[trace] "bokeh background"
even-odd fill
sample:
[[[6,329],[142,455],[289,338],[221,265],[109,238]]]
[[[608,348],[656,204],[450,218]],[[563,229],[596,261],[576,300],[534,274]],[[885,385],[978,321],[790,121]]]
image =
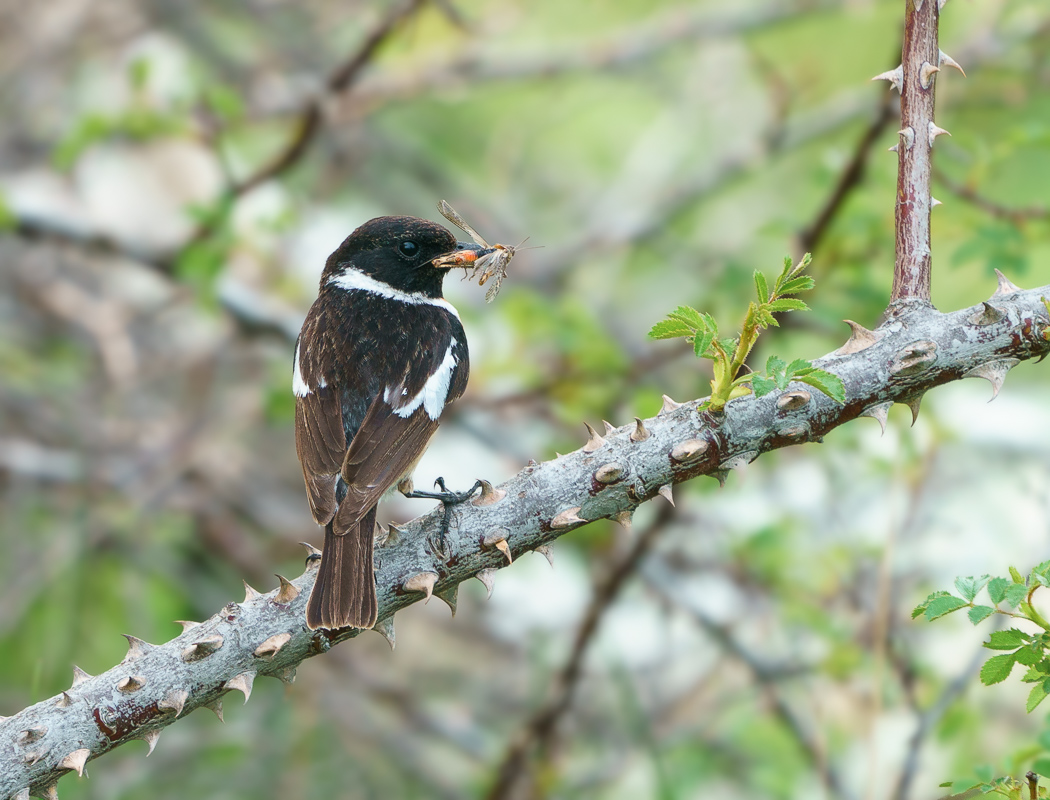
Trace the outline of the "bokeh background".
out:
[[[737,325],[751,294],[751,272],[814,251],[812,309],[764,337],[756,356],[819,357],[845,340],[844,317],[874,327],[888,298],[893,261],[896,95],[869,78],[899,63],[902,0],[632,0],[368,1],[2,0],[0,18],[0,715],[66,689],[74,663],[96,674],[124,657],[123,633],[161,642],[243,594],[241,579],[265,590],[302,567],[300,540],[321,542],[309,516],[292,439],[291,350],[326,256],[358,223],[388,212],[439,218],[434,204],[446,198],[489,240],[541,246],[519,255],[497,301],[451,275],[446,294],[461,311],[472,349],[472,379],[417,472],[417,485],[505,479],[526,464],[581,446],[583,425],[654,415],[664,392],[680,400],[705,395],[709,372],[682,347],[646,339],[647,328],[681,302],[712,312],[726,331]],[[260,680],[247,706],[228,701],[224,726],[204,710],[167,729],[148,762],[145,744],[124,747],[60,783],[63,798],[541,798],[931,798],[981,764],[1018,775],[1043,756],[1045,712],[1025,716],[1023,685],[978,686],[982,633],[962,619],[911,622],[911,606],[958,575],[1026,569],[1047,557],[1050,528],[1050,419],[1046,365],[1021,364],[991,406],[987,382],[971,380],[932,392],[915,427],[906,407],[894,408],[884,436],[874,420],[859,420],[816,444],[767,455],[720,487],[706,478],[677,489],[677,509],[642,508],[631,532],[600,522],[560,539],[552,568],[534,554],[501,571],[491,601],[478,581],[463,587],[456,619],[437,601],[398,614],[396,652],[371,633],[304,664],[293,687]],[[943,11],[941,46],[968,71],[938,76],[938,122],[954,135],[936,141],[933,298],[944,311],[972,305],[992,294],[997,266],[1023,287],[1050,283],[1050,9],[1043,0],[952,0]],[[429,506],[400,500],[384,507],[385,520],[407,520]],[[515,742],[529,758],[515,768]]]

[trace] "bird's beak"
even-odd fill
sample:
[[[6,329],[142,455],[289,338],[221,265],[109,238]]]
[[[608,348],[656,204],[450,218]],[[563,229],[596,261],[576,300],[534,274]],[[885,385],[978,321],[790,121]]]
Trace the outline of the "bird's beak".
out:
[[[431,265],[436,268],[443,268],[448,269],[456,267],[468,267],[474,264],[478,258],[492,252],[493,248],[486,248],[479,244],[464,242],[457,242],[455,251],[432,260]]]

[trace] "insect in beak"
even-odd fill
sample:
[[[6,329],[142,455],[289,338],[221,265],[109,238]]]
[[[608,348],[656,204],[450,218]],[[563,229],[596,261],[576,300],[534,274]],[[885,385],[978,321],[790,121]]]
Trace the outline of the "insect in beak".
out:
[[[501,244],[491,245],[474,230],[445,200],[438,203],[438,210],[445,218],[468,234],[474,241],[478,247],[474,258],[470,260],[469,264],[473,266],[473,272],[468,276],[472,279],[479,277],[479,285],[483,285],[492,278],[493,282],[486,294],[486,301],[491,302],[496,296],[507,273],[507,269],[519,246],[515,247]],[[453,266],[469,266],[467,263],[457,263]],[[461,247],[470,247],[461,243]]]

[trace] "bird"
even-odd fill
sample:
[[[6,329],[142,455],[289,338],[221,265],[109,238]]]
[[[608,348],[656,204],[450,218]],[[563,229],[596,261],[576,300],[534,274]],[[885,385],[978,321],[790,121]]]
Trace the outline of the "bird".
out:
[[[455,266],[468,266],[489,251],[475,243],[460,242],[440,224],[411,216],[386,216],[370,220],[354,230],[326,260],[317,297],[307,315],[295,345],[292,385],[296,400],[295,439],[313,519],[326,530],[318,571],[305,616],[309,629],[370,628],[376,624],[378,606],[373,563],[373,541],[377,506],[381,496],[398,487],[405,496],[436,498],[447,504],[461,501],[474,492],[414,492],[411,487],[411,474],[437,429],[443,409],[465,392],[469,371],[469,353],[465,332],[456,309],[442,295],[443,278]]]

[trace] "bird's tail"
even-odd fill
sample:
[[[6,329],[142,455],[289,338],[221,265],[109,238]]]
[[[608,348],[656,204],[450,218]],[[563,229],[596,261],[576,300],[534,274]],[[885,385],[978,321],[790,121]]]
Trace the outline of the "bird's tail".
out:
[[[319,571],[307,606],[306,619],[310,629],[324,628],[333,629],[349,627],[372,628],[377,620],[377,600],[373,564],[373,547],[376,507],[373,507],[341,536],[334,532],[334,520],[328,523],[325,530],[325,538]]]

